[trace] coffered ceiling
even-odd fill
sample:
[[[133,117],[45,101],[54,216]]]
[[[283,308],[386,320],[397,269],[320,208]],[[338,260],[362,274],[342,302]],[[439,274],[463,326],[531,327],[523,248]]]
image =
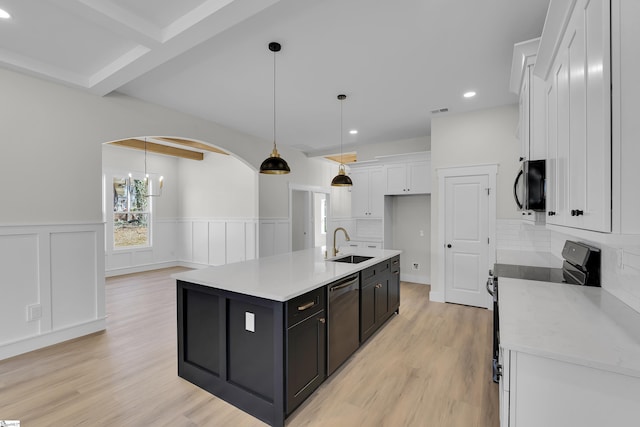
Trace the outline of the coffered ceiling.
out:
[[[277,76],[276,101],[278,145],[289,146],[313,155],[335,152],[340,142],[340,105],[335,95],[345,93],[349,96],[344,102],[344,148],[429,135],[432,110],[448,107],[450,114],[517,102],[509,90],[509,70],[514,43],[540,36],[549,0],[207,0],[0,0],[0,7],[12,15],[11,19],[0,21],[0,66],[23,72],[104,96],[115,91],[198,116],[271,141],[273,137],[273,53],[266,48],[270,41],[280,42],[283,50],[277,54]],[[478,95],[466,100],[461,95],[471,89]],[[348,134],[349,129],[358,129],[358,135]]]

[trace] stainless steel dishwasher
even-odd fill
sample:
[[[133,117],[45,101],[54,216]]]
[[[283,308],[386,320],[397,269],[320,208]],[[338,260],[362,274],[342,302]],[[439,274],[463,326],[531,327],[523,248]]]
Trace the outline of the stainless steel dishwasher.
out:
[[[329,285],[328,288],[328,375],[332,374],[359,346],[359,274],[354,274]]]

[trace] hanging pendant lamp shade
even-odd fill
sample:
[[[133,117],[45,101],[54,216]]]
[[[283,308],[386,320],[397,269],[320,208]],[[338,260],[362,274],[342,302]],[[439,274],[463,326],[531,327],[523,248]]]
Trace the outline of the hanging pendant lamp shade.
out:
[[[341,94],[336,97],[340,100],[341,110],[340,117],[341,115],[340,126],[340,162],[338,175],[334,177],[331,183],[331,186],[343,187],[352,186],[353,183],[350,177],[346,174],[345,170],[345,166],[343,162],[342,152],[343,118],[343,102],[345,98],[346,100],[346,95]]]
[[[277,150],[276,141],[276,53],[281,50],[281,44],[272,41],[268,46],[269,50],[274,53],[274,65],[273,104],[273,149],[269,157],[263,161],[260,167],[260,173],[267,174],[286,174],[290,173],[290,169],[286,161],[282,158],[280,156]]]

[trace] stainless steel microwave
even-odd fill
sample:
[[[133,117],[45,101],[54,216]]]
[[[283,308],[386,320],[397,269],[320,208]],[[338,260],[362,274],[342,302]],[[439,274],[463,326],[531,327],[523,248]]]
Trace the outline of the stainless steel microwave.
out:
[[[545,173],[545,160],[533,160],[531,161],[523,161],[520,169],[515,179],[513,191],[515,200],[519,210],[545,211],[546,186]]]

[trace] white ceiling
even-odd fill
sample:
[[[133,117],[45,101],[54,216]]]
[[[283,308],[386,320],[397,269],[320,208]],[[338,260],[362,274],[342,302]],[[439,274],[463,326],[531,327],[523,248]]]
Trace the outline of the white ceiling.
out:
[[[513,44],[540,36],[549,0],[161,0],[0,0],[0,7],[12,14],[12,19],[0,21],[0,65],[102,95],[116,91],[185,112],[267,139],[273,138],[273,53],[266,47],[271,40],[282,43],[282,51],[277,54],[277,143],[313,154],[335,152],[340,142],[340,104],[335,96],[344,92],[344,142],[346,147],[430,135],[431,110],[447,106],[450,114],[517,102],[515,95],[508,92]],[[469,89],[478,92],[476,98],[464,99],[461,95]],[[355,137],[346,132],[354,127],[360,131]]]

